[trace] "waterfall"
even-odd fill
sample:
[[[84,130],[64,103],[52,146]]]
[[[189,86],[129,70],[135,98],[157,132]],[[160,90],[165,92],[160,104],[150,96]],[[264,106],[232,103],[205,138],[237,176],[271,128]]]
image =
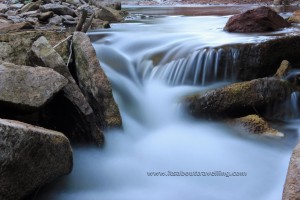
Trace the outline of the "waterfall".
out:
[[[142,23],[116,24],[108,35],[109,30],[102,30],[94,34],[94,39],[93,43],[102,67],[112,83],[114,96],[119,106],[123,122],[123,129],[109,130],[105,131],[106,143],[104,149],[86,148],[74,148],[74,170],[69,176],[63,178],[45,192],[37,199],[50,200],[97,200],[101,199],[110,200],[161,200],[176,199],[197,200],[201,199],[224,200],[238,199],[251,200],[268,200],[281,199],[282,191],[289,160],[292,148],[297,140],[296,135],[287,135],[283,139],[277,140],[248,137],[239,135],[225,125],[220,123],[194,119],[178,108],[178,102],[187,95],[209,89],[208,85],[217,81],[234,81],[236,77],[235,70],[239,64],[240,52],[235,48],[230,48],[223,45],[240,43],[258,39],[256,35],[234,35],[223,32],[222,28],[228,17],[171,17],[147,19],[149,23]],[[225,172],[246,172],[248,176],[158,176],[170,172],[198,173]]]
[[[291,95],[290,101],[292,117],[295,118],[299,118],[300,114],[299,105],[299,101],[300,93],[298,92],[293,92]]]
[[[230,48],[231,49],[215,48],[204,48],[193,53],[187,57],[178,59],[165,64],[159,64],[153,67],[149,75],[150,79],[156,79],[165,81],[169,85],[175,86],[176,85],[206,85],[220,81],[228,81],[233,82],[236,78],[236,69],[238,62],[239,53],[238,49]]]

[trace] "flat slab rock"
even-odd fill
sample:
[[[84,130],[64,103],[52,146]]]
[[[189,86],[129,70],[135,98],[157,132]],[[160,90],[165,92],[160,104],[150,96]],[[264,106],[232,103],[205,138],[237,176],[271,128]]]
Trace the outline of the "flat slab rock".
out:
[[[73,163],[72,150],[69,141],[62,133],[34,126],[20,122],[11,120],[0,119],[0,199],[5,200],[17,200],[22,199],[33,191],[56,178],[71,172]]]
[[[52,69],[43,67],[38,67],[20,66],[9,63],[0,63],[0,105],[6,105],[11,106],[17,109],[26,110],[33,110],[38,108],[42,106],[50,100],[56,94],[68,83],[67,79]]]

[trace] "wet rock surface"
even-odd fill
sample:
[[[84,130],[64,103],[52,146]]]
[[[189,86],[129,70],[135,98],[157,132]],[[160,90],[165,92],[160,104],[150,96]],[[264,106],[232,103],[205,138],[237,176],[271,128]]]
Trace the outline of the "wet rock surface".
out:
[[[211,116],[242,116],[248,114],[256,113],[258,111],[262,112],[267,106],[272,104],[276,102],[282,102],[286,100],[290,95],[292,91],[290,87],[288,82],[279,79],[273,78],[263,78],[259,79],[255,79],[255,80],[237,83],[217,89],[195,95],[188,97],[184,100],[184,103],[187,108],[188,112],[192,115],[196,117]]]

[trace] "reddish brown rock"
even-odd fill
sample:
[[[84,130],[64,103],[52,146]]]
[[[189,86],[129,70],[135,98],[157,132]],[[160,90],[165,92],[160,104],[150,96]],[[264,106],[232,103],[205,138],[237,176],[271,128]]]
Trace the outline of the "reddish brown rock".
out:
[[[291,25],[290,24],[274,11],[271,9],[267,7],[259,7],[259,8],[251,10],[249,10],[241,14],[235,15],[230,18],[226,24],[224,28],[225,31],[232,32],[246,33],[255,32],[264,32],[273,31],[282,28],[288,27]]]

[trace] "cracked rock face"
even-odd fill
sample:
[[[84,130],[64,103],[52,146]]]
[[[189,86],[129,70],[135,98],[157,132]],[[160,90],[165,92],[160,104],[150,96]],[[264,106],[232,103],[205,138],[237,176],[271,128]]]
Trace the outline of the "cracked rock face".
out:
[[[58,73],[51,69],[42,67],[38,67],[20,66],[9,63],[0,63],[0,103],[3,106],[10,106],[17,109],[24,110],[34,110],[39,108],[45,104],[67,85],[68,81],[67,79]]]

